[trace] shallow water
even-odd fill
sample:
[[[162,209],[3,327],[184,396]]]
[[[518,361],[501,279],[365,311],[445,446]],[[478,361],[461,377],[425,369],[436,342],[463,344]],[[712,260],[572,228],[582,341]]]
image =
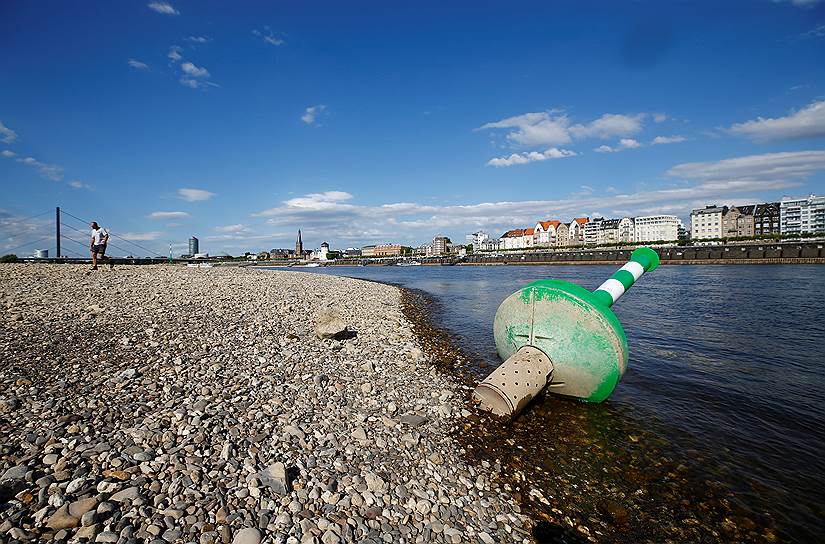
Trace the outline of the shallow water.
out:
[[[525,452],[524,470],[535,474],[530,483],[545,494],[544,508],[576,509],[580,522],[609,534],[617,529],[590,513],[599,499],[614,498],[629,508],[631,521],[622,523],[627,539],[692,538],[811,542],[825,535],[825,304],[825,267],[813,265],[741,266],[696,266],[664,266],[642,278],[613,308],[625,328],[630,351],[629,369],[608,402],[595,406],[551,398],[539,403],[507,430],[511,449]],[[492,336],[493,315],[502,300],[529,281],[544,278],[564,279],[594,290],[617,267],[589,266],[409,267],[330,267],[301,270],[370,279],[424,291],[438,302],[435,318],[473,361],[468,370],[481,379],[492,367],[481,369],[478,363],[499,364]],[[591,507],[569,505],[582,490],[594,495]],[[513,454],[492,444],[487,453],[498,456]],[[682,525],[682,529],[657,528],[656,523]]]

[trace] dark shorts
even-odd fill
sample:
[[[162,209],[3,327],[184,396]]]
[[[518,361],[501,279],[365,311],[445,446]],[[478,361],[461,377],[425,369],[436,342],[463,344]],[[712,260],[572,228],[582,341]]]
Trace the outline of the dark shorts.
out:
[[[93,245],[90,252],[95,253],[101,255],[105,254],[106,245],[104,244],[101,244],[97,245]]]

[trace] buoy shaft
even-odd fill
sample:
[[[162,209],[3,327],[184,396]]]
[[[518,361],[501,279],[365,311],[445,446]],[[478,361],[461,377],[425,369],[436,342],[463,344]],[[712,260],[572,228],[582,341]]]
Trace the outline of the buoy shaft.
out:
[[[593,292],[600,302],[610,308],[645,272],[654,270],[659,265],[659,255],[649,247],[641,247],[633,251],[630,261],[617,271],[599,287]]]

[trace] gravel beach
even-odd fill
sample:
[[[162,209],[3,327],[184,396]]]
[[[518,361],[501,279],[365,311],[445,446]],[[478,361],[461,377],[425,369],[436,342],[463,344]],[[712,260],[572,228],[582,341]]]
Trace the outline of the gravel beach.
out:
[[[436,369],[401,310],[401,290],[391,286],[331,276],[237,268],[188,268],[176,266],[119,267],[88,273],[87,267],[67,265],[1,265],[0,402],[0,542],[182,542],[255,544],[259,542],[319,543],[358,542],[530,542],[528,522],[496,476],[504,469],[493,460],[470,463],[453,435],[467,417],[467,385]]]

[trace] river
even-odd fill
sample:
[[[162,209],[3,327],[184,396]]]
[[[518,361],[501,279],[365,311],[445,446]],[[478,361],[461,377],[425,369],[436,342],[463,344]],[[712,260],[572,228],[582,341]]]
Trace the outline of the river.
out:
[[[572,510],[577,520],[598,534],[625,541],[680,539],[810,542],[822,540],[825,527],[825,267],[814,265],[704,265],[696,266],[663,266],[643,277],[613,308],[625,328],[630,352],[628,370],[609,400],[598,406],[551,398],[538,403],[509,429],[509,447],[525,453],[524,470],[537,474],[531,484],[541,487],[543,506],[550,512]],[[492,335],[492,320],[501,301],[526,283],[541,278],[563,279],[593,290],[617,267],[591,266],[404,267],[329,267],[300,270],[375,280],[426,292],[436,302],[433,317],[471,359],[468,370],[480,379],[499,363]],[[598,513],[606,496],[628,508],[618,525],[605,522]],[[594,494],[591,505],[576,504],[576,490]],[[509,455],[505,449],[490,446],[489,455]]]

